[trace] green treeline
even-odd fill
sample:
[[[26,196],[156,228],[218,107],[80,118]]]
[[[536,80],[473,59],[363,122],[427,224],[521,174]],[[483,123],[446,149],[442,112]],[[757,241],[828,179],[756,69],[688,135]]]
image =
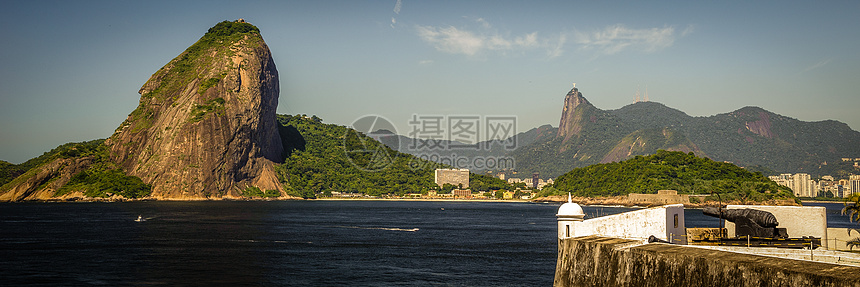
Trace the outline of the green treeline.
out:
[[[397,152],[368,137],[342,126],[331,124],[325,124],[317,117],[278,115],[278,122],[287,129],[296,129],[299,135],[290,142],[284,142],[285,148],[300,146],[301,149],[289,150],[285,163],[275,167],[279,177],[286,185],[287,192],[292,195],[307,198],[315,198],[317,194],[329,195],[334,191],[348,193],[362,193],[373,196],[378,196],[390,193],[401,195],[408,193],[419,193],[434,187],[433,178],[433,167],[414,169],[407,166],[411,156]],[[357,166],[367,167],[369,158],[360,156],[348,158],[344,148],[352,150],[373,150],[378,149],[385,153],[393,162],[386,168],[371,172],[361,170]]]
[[[242,196],[249,197],[272,198],[279,197],[280,193],[276,190],[266,190],[264,191],[259,188],[254,186],[250,186],[250,187],[245,188],[241,193]]]
[[[759,201],[775,198],[795,199],[789,188],[777,184],[758,172],[753,173],[731,164],[697,157],[692,153],[675,152],[660,150],[655,154],[646,156],[639,156],[620,162],[593,165],[575,169],[557,178],[552,186],[557,194],[571,193],[578,196],[617,196],[632,193],[655,193],[659,190],[669,189],[688,194],[702,194],[719,193],[722,199],[735,199]]]
[[[227,21],[225,20],[208,29],[208,30],[204,37],[216,38],[230,36],[234,34],[247,33],[252,33],[259,34],[260,32],[258,28],[251,24],[245,22],[231,21]]]
[[[73,191],[80,190],[84,191],[84,195],[91,197],[109,197],[113,195],[120,195],[126,198],[141,198],[151,194],[151,186],[142,182],[140,178],[133,176],[127,176],[122,170],[110,167],[112,165],[98,164],[73,176],[70,181],[58,190],[55,195],[59,196]]]
[[[314,198],[318,195],[330,196],[331,192],[362,193],[371,196],[395,195],[400,196],[410,193],[423,193],[429,190],[439,188],[434,182],[434,169],[447,167],[440,164],[419,159],[412,155],[398,152],[363,134],[343,126],[322,123],[322,119],[303,115],[278,115],[282,140],[287,156],[284,163],[276,167],[279,178],[284,183],[289,194],[305,198]],[[484,175],[470,174],[471,191],[484,191],[512,188],[502,180]]]
[[[14,164],[4,161],[0,160],[0,186],[1,186],[7,183],[24,172],[18,165]]]
[[[511,190],[515,190],[516,188],[527,189],[525,183],[521,182],[513,185],[507,183],[507,181],[494,177],[478,174],[470,173],[469,179],[470,181],[470,189],[474,191],[490,191]]]

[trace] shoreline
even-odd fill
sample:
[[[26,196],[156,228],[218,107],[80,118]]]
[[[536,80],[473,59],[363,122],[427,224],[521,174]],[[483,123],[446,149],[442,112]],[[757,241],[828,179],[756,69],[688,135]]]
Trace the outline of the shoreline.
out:
[[[844,203],[847,201],[843,199],[844,200],[836,200],[832,201],[826,200],[801,200],[801,202],[820,203]]]
[[[429,201],[462,202],[524,202],[522,203],[537,202],[532,200],[514,199],[499,200],[493,199],[457,199],[435,198],[333,198],[329,197],[308,199],[288,197],[264,198],[237,198],[233,197],[217,198],[177,198],[173,199],[157,198],[125,198],[121,197],[101,198],[79,197],[72,197],[70,198],[55,198],[36,200],[6,201],[0,201],[0,203],[73,203],[78,202],[82,203],[91,202],[103,202],[107,203],[120,202],[184,202],[225,201]]]
[[[215,201],[398,201],[451,202],[497,202],[520,203],[564,203],[568,201],[566,196],[557,195],[553,196],[535,198],[526,200],[522,199],[464,199],[442,198],[338,198],[332,197],[309,199],[281,197],[273,198],[237,198],[233,197],[223,198],[195,198],[175,199],[153,198],[130,199],[121,197],[107,198],[89,198],[85,197],[57,198],[42,200],[10,201],[1,201],[9,203],[46,203],[103,202],[107,203],[118,202],[192,202]],[[671,204],[683,204],[685,208],[717,207],[720,203],[715,201],[707,201],[699,203],[680,203],[630,202],[626,196],[602,197],[579,197],[573,196],[571,201],[584,206],[619,207],[646,208]],[[757,205],[780,206],[801,206],[789,200],[771,200],[763,202],[752,202],[730,201],[723,202],[724,205]],[[801,205],[805,202],[814,203],[840,203],[844,201],[828,201],[802,200]]]
[[[314,199],[305,199],[311,201],[429,201],[462,202],[533,202],[530,200],[515,199],[507,200],[481,199],[455,199],[433,198],[318,198]]]
[[[632,202],[627,199],[627,196],[601,197],[584,197],[572,196],[571,201],[578,204],[588,206],[607,206],[630,207],[637,207],[646,208],[660,206],[670,204],[683,204],[685,208],[693,208],[716,207],[722,204],[717,201],[706,201],[698,203],[687,203],[677,202],[673,203],[657,202]],[[723,205],[755,205],[778,206],[800,206],[792,200],[770,200],[762,202],[744,201],[734,201],[726,201],[722,202]],[[567,202],[567,196],[556,195],[533,199],[534,202]]]

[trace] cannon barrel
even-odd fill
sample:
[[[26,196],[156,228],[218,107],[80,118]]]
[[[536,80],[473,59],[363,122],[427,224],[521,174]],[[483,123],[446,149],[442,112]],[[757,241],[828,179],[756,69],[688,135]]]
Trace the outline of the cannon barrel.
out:
[[[775,216],[770,212],[753,209],[729,209],[710,207],[706,207],[702,210],[704,214],[714,217],[720,217],[731,222],[735,222],[741,218],[746,218],[762,227],[777,227],[779,224]],[[722,216],[720,216],[720,212],[722,212]]]

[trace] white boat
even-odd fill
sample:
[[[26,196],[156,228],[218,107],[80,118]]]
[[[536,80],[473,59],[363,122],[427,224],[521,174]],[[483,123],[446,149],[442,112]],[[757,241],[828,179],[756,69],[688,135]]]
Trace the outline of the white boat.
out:
[[[134,221],[139,222],[145,221],[145,218],[144,220],[140,214],[136,220]]]

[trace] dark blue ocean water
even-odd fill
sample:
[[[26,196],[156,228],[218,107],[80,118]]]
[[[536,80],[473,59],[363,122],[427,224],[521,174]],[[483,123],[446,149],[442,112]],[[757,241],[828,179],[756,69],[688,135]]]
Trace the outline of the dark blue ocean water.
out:
[[[170,286],[195,285],[330,286],[336,285],[365,286],[550,286],[553,280],[557,250],[555,213],[559,204],[483,202],[337,201],[300,201],[244,202],[217,201],[210,202],[44,203],[0,203],[0,285],[17,286],[98,285],[114,286],[123,285]],[[719,222],[690,208],[686,214],[687,227],[716,227]],[[589,217],[625,212],[631,208],[587,207],[583,209]],[[134,222],[139,214],[148,219],[143,222]]]

